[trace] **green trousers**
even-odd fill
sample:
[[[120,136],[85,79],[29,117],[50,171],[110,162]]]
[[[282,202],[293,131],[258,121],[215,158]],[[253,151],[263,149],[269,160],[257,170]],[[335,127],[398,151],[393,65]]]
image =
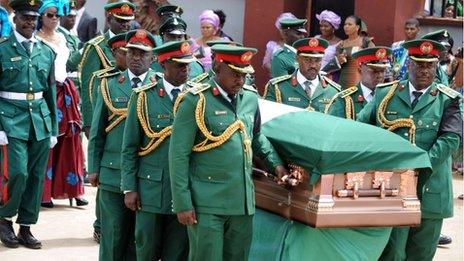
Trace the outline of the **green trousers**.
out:
[[[124,260],[136,260],[135,249],[134,229],[135,225],[135,213],[126,207],[124,203],[124,194],[108,191],[103,189],[99,189],[99,202],[101,218],[101,235],[99,253],[99,260],[107,261]]]
[[[95,210],[95,214],[96,218],[93,224],[94,230],[94,231],[99,232],[101,232],[101,228],[100,215],[101,217],[100,210],[100,204],[96,204]],[[98,187],[96,195],[96,202],[100,202],[100,190]]]
[[[207,214],[197,213],[197,218],[198,224],[187,227],[190,247],[189,260],[194,261],[214,260],[217,261],[235,261],[248,260],[252,237],[252,229],[253,215],[228,216]]]
[[[187,260],[188,254],[188,238],[186,228],[178,222],[176,215],[157,214],[139,210],[136,213],[136,225],[135,232],[137,260],[140,261],[160,260],[167,261],[176,261]]]
[[[7,181],[5,176],[3,182],[6,183],[9,198],[7,202],[3,202],[0,208],[0,217],[10,218],[18,214],[16,223],[29,225],[37,222],[39,213],[43,187],[43,182],[45,175],[48,161],[50,140],[47,138],[40,141],[36,141],[35,136],[28,141],[13,138],[9,138],[9,143],[7,147],[8,166]]]
[[[412,260],[429,261],[433,260],[436,251],[441,230],[443,222],[443,219],[434,219],[422,218],[420,227],[397,227],[393,228],[388,243],[379,260],[392,261]]]

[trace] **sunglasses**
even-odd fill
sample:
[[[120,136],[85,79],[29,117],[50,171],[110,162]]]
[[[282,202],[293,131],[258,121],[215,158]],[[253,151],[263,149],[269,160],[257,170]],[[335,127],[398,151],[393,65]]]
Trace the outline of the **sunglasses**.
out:
[[[51,19],[54,18],[59,19],[61,16],[55,13],[45,13],[45,16]]]

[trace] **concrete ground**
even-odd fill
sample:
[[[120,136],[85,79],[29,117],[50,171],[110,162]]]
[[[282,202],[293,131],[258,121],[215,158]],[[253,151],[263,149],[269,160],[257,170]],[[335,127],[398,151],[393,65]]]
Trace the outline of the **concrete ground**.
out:
[[[0,261],[6,261],[27,260],[38,261],[45,260],[49,261],[56,260],[63,261],[86,260],[98,260],[98,245],[93,241],[92,234],[93,230],[92,225],[94,218],[95,197],[96,189],[91,187],[86,187],[86,191],[85,198],[89,200],[90,204],[85,207],[70,207],[67,200],[55,200],[55,208],[51,209],[42,209],[38,224],[31,228],[35,236],[43,242],[43,249],[39,250],[32,250],[21,247],[17,249],[8,249],[0,244]],[[455,214],[453,218],[446,219],[444,224],[443,233],[453,237],[453,243],[445,247],[440,247],[437,252],[435,260],[446,261],[463,260],[463,201],[458,199],[457,196],[463,193],[463,189],[464,183],[461,175],[454,175]]]

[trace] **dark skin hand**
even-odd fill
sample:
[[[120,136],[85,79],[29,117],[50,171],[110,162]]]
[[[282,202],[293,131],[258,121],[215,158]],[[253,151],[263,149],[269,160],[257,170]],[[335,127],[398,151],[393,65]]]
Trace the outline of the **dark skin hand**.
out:
[[[140,209],[141,204],[140,202],[140,198],[138,194],[138,192],[130,192],[126,193],[124,198],[124,202],[127,208],[131,209],[132,211],[136,211]]]
[[[187,226],[193,225],[198,223],[197,218],[196,220],[196,215],[194,210],[187,210],[189,211],[185,211],[177,213],[177,217],[179,222],[180,223]]]
[[[93,187],[97,187],[99,184],[99,173],[91,173],[88,175],[88,179],[91,184]]]

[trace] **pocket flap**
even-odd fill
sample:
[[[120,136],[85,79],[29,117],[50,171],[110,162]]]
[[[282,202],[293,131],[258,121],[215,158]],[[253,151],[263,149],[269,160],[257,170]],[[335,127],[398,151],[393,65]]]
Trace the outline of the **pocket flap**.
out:
[[[138,173],[138,177],[142,179],[147,179],[153,181],[161,181],[162,179],[163,169],[159,169],[153,168],[149,169],[141,167]]]

